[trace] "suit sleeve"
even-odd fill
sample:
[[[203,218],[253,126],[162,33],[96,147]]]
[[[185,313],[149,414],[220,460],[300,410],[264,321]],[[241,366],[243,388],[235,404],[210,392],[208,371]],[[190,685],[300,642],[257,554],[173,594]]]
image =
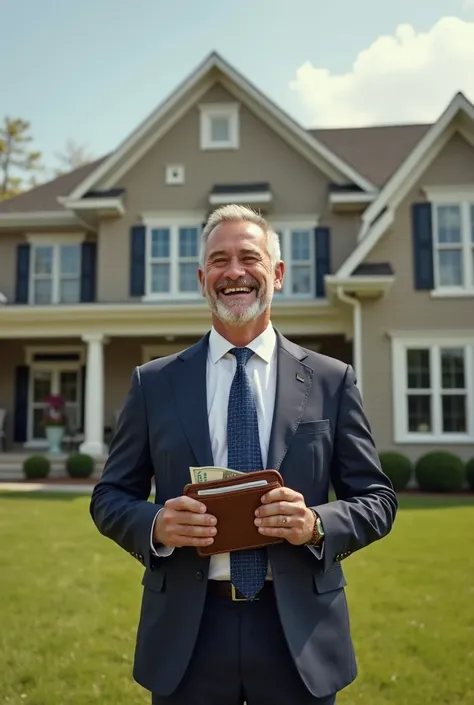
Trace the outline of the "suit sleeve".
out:
[[[152,555],[150,549],[150,536],[156,514],[163,507],[148,501],[151,491],[151,481],[154,471],[149,449],[147,415],[139,369],[136,367],[132,375],[131,385],[122,410],[101,478],[93,490],[90,505],[91,516],[100,533],[111,539],[147,567],[152,569]]]
[[[352,553],[387,535],[391,530],[398,507],[397,497],[390,480],[383,472],[367,418],[363,409],[361,396],[356,384],[356,379],[352,367],[348,366],[341,389],[334,441],[334,449],[331,467],[331,480],[337,499],[330,503],[313,507],[321,519],[325,534],[323,564],[325,570]]]

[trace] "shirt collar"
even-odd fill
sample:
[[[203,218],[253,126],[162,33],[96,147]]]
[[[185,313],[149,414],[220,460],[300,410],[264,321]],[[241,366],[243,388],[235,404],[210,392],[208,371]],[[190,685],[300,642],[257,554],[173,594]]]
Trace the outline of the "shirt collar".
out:
[[[276,335],[273,326],[270,322],[265,330],[257,337],[246,346],[255,352],[264,362],[269,363],[273,355],[276,343]],[[215,364],[235,346],[222,336],[212,327],[209,338],[209,351],[212,362]]]

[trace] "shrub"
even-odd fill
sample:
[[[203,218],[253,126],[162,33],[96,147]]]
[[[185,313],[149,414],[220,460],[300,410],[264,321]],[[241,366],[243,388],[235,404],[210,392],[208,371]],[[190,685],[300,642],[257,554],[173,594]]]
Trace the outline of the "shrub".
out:
[[[466,464],[466,476],[467,480],[470,490],[474,491],[474,458],[473,456]]]
[[[87,478],[91,476],[94,470],[94,460],[89,454],[75,453],[69,456],[66,463],[66,469],[69,476],[73,478]]]
[[[383,471],[390,479],[396,492],[402,491],[406,489],[409,480],[412,474],[413,469],[413,465],[410,459],[406,456],[400,453],[392,452],[382,452],[379,455]]]
[[[49,458],[42,455],[32,455],[25,459],[23,466],[24,475],[29,479],[43,479],[49,476],[51,465]]]
[[[457,492],[462,490],[465,482],[466,472],[464,464],[459,457],[450,452],[437,451],[426,454],[419,458],[415,466],[415,475],[418,483],[421,490],[435,492]]]

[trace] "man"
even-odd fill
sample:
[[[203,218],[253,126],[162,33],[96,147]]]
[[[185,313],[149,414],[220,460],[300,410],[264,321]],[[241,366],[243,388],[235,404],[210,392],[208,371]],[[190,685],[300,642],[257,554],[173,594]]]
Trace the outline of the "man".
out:
[[[349,626],[341,559],[390,533],[398,505],[391,483],[382,472],[351,366],[292,344],[271,326],[270,309],[273,293],[281,289],[284,272],[277,235],[260,215],[240,206],[225,206],[212,213],[203,231],[199,281],[212,313],[212,330],[189,350],[136,367],[101,481],[94,488],[90,509],[98,529],[146,566],[133,677],[153,694],[151,703],[167,705],[333,705],[337,693],[355,679],[356,666]],[[200,558],[195,547],[212,545],[219,527],[203,503],[181,495],[191,466],[214,465],[245,471],[273,468],[281,472],[285,487],[266,493],[254,519],[262,535],[280,537],[284,541],[253,551]],[[156,503],[148,502],[153,477],[156,484]],[[328,503],[330,482],[338,499]]]

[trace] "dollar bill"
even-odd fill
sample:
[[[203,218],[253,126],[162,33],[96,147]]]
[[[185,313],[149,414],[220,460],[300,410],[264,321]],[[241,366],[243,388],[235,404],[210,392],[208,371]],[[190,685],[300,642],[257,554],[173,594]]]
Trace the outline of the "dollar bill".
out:
[[[205,466],[201,467],[189,467],[190,472],[191,482],[196,483],[202,483],[212,481],[229,479],[230,478],[244,474],[243,472],[232,470],[232,469],[215,466]]]

